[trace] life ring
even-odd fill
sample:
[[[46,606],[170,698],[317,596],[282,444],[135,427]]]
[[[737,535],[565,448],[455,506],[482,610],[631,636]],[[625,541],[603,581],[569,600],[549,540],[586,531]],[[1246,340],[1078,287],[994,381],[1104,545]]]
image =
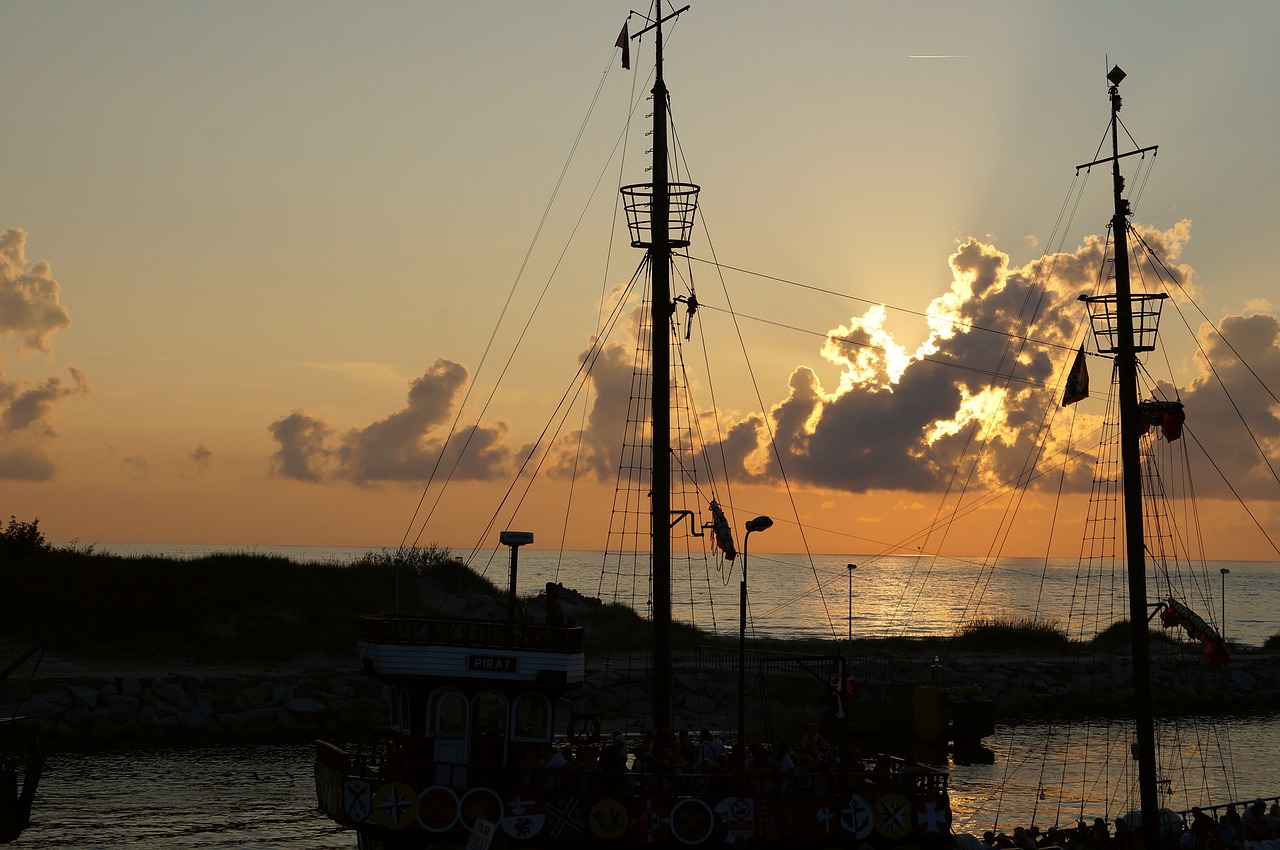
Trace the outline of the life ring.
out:
[[[601,721],[599,714],[573,713],[570,718],[566,734],[568,741],[575,746],[583,744],[595,744],[600,741]]]

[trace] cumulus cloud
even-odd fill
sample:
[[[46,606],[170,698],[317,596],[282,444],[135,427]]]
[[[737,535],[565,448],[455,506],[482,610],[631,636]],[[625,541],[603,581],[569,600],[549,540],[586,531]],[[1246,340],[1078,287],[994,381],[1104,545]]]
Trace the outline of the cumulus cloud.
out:
[[[455,478],[478,480],[500,477],[510,472],[512,453],[506,442],[508,427],[501,422],[491,426],[468,426],[453,436],[444,455],[446,430],[456,404],[466,386],[468,375],[464,366],[439,358],[418,378],[410,382],[406,406],[371,424],[339,433],[331,422],[298,409],[272,423],[268,430],[278,446],[270,461],[273,475],[313,482],[337,480],[365,484],[383,481],[425,481],[439,460],[446,471],[458,462]]]
[[[821,353],[828,367],[799,366],[791,375],[787,395],[763,416],[748,417],[734,426],[724,448],[743,478],[761,483],[778,478],[780,462],[793,480],[842,491],[902,490],[929,491],[945,487],[976,425],[988,446],[977,472],[984,483],[998,482],[1016,474],[1035,435],[1036,412],[1043,406],[1044,386],[1051,385],[1076,332],[1079,315],[1074,296],[1091,288],[1104,245],[1098,240],[1088,242],[1073,254],[1044,258],[1023,268],[1010,268],[1008,255],[974,238],[961,244],[950,259],[951,286],[928,306],[917,344],[904,344],[886,329],[884,308],[874,307],[831,330]],[[1017,340],[1026,335],[1064,348],[1023,345]],[[766,448],[772,431],[778,454]]]
[[[563,477],[574,473],[592,475],[603,480],[614,474],[619,462],[619,443],[623,441],[631,404],[632,383],[635,367],[635,347],[633,337],[627,336],[622,341],[602,343],[594,339],[592,345],[580,355],[580,362],[594,357],[589,378],[592,394],[591,406],[584,429],[571,431],[554,451],[554,457],[549,467],[550,474]],[[647,468],[647,460],[631,458],[637,467]],[[640,451],[640,446],[632,446],[631,451]]]
[[[4,406],[0,416],[0,431],[11,433],[24,429],[44,437],[57,437],[51,421],[53,406],[60,400],[67,397],[88,395],[89,387],[82,370],[69,367],[69,381],[64,382],[60,377],[50,377],[37,384],[18,382],[5,382],[0,375],[0,401]]]
[[[23,229],[12,228],[0,233],[0,338],[10,333],[18,335],[20,349],[50,353],[53,334],[72,325],[70,314],[60,302],[60,286],[52,276],[50,265],[44,260],[28,265],[25,255],[27,234]]]
[[[279,447],[271,459],[272,474],[282,477],[315,482],[322,480],[332,452],[326,444],[334,429],[330,424],[301,410],[296,410],[269,425],[268,431]]]
[[[89,395],[89,385],[84,373],[74,367],[68,367],[68,378],[53,376],[35,382],[8,378],[0,371],[0,480],[50,480],[56,471],[51,443],[57,436],[53,415],[55,406],[66,398]],[[52,276],[50,265],[43,260],[29,265],[25,255],[27,232],[13,227],[0,234],[0,341],[16,337],[18,354],[38,353],[51,354],[54,333],[71,325],[70,314],[60,302],[60,286]]]
[[[54,476],[55,468],[51,453],[51,441],[58,436],[53,423],[54,406],[60,401],[70,397],[89,395],[90,387],[83,373],[71,366],[66,380],[59,377],[50,377],[39,383],[8,380],[0,373],[0,479],[19,480],[49,480]]]
[[[918,344],[905,344],[885,330],[883,308],[874,307],[831,330],[821,353],[826,367],[800,366],[793,371],[785,397],[772,406],[767,417],[749,416],[734,424],[722,448],[739,477],[759,484],[778,479],[779,459],[793,481],[854,493],[882,490],[938,491],[947,487],[963,454],[975,462],[973,482],[988,488],[1024,475],[1030,461],[1083,450],[1066,444],[1066,425],[1047,426],[1045,416],[1060,413],[1061,377],[1071,360],[1085,316],[1077,296],[1094,291],[1107,246],[1103,237],[1091,237],[1072,252],[1048,255],[1016,269],[996,247],[971,238],[950,257],[951,289],[928,305]],[[1234,351],[1206,327],[1200,332],[1200,373],[1179,394],[1187,409],[1188,425],[1209,446],[1230,446],[1225,455],[1215,452],[1215,460],[1247,473],[1254,493],[1276,492],[1274,474],[1262,458],[1280,456],[1280,405],[1258,386],[1280,387],[1280,323],[1270,314],[1227,317],[1220,326]],[[1166,230],[1138,227],[1142,239],[1173,273],[1178,284],[1171,293],[1180,304],[1197,293],[1192,269],[1177,262],[1190,236],[1190,222],[1182,221]],[[1066,489],[1088,489],[1091,464],[1069,465]],[[1091,357],[1096,386],[1106,387],[1109,360]],[[1258,447],[1238,422],[1236,409],[1250,425]],[[1179,397],[1175,387],[1157,387],[1162,398]],[[1234,405],[1224,394],[1237,387]],[[1090,425],[1100,418],[1081,412]],[[778,455],[768,445],[772,431]],[[976,462],[975,445],[984,446]]]
[[[39,444],[32,444],[29,440],[15,439],[6,439],[0,442],[0,480],[33,481],[46,481],[52,479],[55,473],[55,466],[45,447]]]
[[[1197,444],[1210,453],[1217,467],[1230,471],[1232,488],[1242,496],[1274,498],[1280,466],[1280,407],[1272,393],[1280,384],[1280,319],[1268,313],[1228,316],[1218,323],[1217,331],[1206,323],[1198,329],[1199,349],[1195,357],[1201,371],[1181,392],[1162,382],[1155,392],[1162,398],[1181,398],[1187,415],[1186,428]],[[1226,496],[1225,484],[1215,470],[1205,469],[1198,477],[1199,491]]]

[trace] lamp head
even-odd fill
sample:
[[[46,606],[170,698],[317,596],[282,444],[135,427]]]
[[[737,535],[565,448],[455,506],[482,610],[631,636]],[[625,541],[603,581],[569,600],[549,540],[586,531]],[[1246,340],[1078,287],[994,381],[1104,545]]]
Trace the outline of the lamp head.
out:
[[[747,532],[763,531],[769,528],[773,525],[773,521],[769,516],[761,515],[745,523],[745,528]]]

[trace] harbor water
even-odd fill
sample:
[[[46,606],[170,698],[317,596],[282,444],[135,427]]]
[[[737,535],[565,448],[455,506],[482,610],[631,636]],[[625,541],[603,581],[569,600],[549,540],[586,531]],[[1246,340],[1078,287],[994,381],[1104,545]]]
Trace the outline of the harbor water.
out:
[[[200,848],[204,850],[263,848],[354,849],[355,837],[319,813],[313,788],[312,748],[301,745],[275,746],[183,748],[77,754],[52,754],[37,797],[33,826],[20,839],[23,848]],[[1127,811],[1123,793],[1107,806],[1097,804],[1076,810],[1049,810],[1039,799],[1038,788],[1046,783],[1069,782],[1087,766],[1053,763],[1053,744],[1046,747],[1043,727],[999,727],[989,739],[987,757],[940,755],[950,767],[955,830],[979,833],[993,827],[1011,832],[1015,825],[1073,824],[1077,818],[1115,817]],[[1277,794],[1274,770],[1280,738],[1280,717],[1219,719],[1220,734],[1242,745],[1235,748],[1233,779],[1221,778],[1194,799],[1219,803]],[[1090,787],[1118,787],[1129,767],[1124,758],[1110,764],[1110,776],[1090,778]],[[1060,741],[1086,732],[1082,727],[1074,723],[1053,731]]]

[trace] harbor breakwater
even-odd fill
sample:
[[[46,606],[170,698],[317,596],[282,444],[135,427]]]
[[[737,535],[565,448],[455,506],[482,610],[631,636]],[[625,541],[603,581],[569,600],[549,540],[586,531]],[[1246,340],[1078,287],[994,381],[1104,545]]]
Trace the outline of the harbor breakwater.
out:
[[[150,675],[101,673],[36,677],[20,683],[11,679],[0,688],[0,711],[6,717],[22,717],[51,750],[72,751],[110,747],[302,741],[317,737],[360,737],[385,729],[387,715],[383,690],[377,682],[353,670],[311,669],[297,672],[237,672],[198,670]],[[1069,659],[986,653],[941,658],[935,666],[933,655],[889,659],[885,665],[896,682],[976,688],[993,701],[998,721],[1014,722],[1055,717],[1103,716],[1126,713],[1132,690],[1128,661],[1088,658]],[[1158,714],[1233,714],[1280,711],[1280,654],[1271,652],[1239,654],[1227,668],[1211,669],[1183,658],[1156,662],[1153,681]],[[724,728],[736,710],[736,671],[689,668],[676,673],[673,692],[676,725],[694,730],[706,726]],[[601,715],[606,724],[622,728],[625,705],[650,687],[647,671],[610,666],[590,669],[583,687],[562,699],[558,712],[562,723],[574,711]]]

